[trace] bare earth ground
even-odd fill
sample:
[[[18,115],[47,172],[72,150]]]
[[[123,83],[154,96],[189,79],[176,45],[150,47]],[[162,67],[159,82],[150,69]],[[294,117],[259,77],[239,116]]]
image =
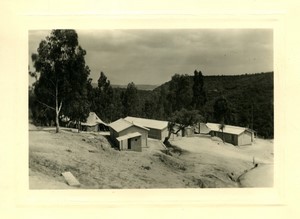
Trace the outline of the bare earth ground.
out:
[[[188,151],[180,156],[194,165],[194,169],[189,173],[195,176],[198,174],[198,178],[200,178],[206,187],[273,187],[273,142],[269,140],[255,139],[255,141],[252,145],[246,146],[241,146],[237,147],[227,143],[225,145],[219,138],[197,137],[191,138],[179,138],[170,142],[183,150]]]
[[[164,154],[164,148],[159,141],[148,139],[149,147],[140,152],[119,151],[112,148],[106,137],[96,133],[78,133],[74,130],[63,130],[59,133],[55,133],[54,129],[48,129],[36,128],[30,124],[29,131],[29,183],[30,189],[75,189],[67,185],[61,173],[69,170],[80,182],[83,189],[112,189],[135,188],[200,188],[237,187],[269,187],[273,185],[273,143],[268,140],[257,139],[253,146],[235,147],[229,144],[224,144],[218,140],[205,137],[177,138],[171,141],[174,146],[170,155]],[[257,162],[259,167],[252,169]]]

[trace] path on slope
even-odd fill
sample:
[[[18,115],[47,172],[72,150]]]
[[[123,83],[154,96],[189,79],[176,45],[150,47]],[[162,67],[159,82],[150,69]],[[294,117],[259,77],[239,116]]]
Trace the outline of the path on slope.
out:
[[[180,158],[188,161],[193,164],[193,169],[189,171],[200,179],[207,187],[258,187],[273,186],[273,142],[267,140],[257,139],[253,145],[237,147],[227,143],[224,144],[223,142],[217,139],[213,140],[207,137],[179,137],[171,141],[172,144],[182,149],[183,152]],[[255,164],[259,164],[259,168],[251,170]]]

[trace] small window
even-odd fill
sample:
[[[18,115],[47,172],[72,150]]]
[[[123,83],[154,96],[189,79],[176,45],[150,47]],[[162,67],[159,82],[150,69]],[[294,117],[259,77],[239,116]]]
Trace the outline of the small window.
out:
[[[137,141],[137,139],[134,140]]]

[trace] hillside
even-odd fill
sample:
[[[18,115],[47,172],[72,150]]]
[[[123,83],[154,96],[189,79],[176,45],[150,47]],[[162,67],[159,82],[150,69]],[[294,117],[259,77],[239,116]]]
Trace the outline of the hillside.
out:
[[[207,137],[178,138],[172,139],[172,144],[176,145],[170,155],[165,154],[159,141],[152,139],[148,139],[148,148],[144,148],[142,152],[122,151],[115,150],[107,139],[98,133],[80,133],[66,129],[56,134],[52,128],[31,127],[29,134],[29,183],[30,189],[74,189],[75,187],[68,186],[61,173],[69,171],[74,175],[81,184],[80,189],[114,189],[137,188],[213,188],[236,187],[271,187],[273,183],[273,143],[267,140],[256,139],[256,141],[252,146],[236,147],[230,144],[225,144],[220,140]],[[253,156],[259,168],[253,169]]]
[[[273,72],[269,72],[267,73],[263,73],[228,76],[204,76],[204,88],[207,97],[207,101],[204,108],[206,120],[211,122],[214,121],[213,114],[213,106],[217,98],[224,97],[228,101],[231,112],[231,121],[229,125],[235,125],[253,128],[261,136],[268,138],[273,138],[274,130],[273,120],[274,118],[273,105],[274,97],[273,91],[274,87],[273,82]],[[158,93],[163,89],[168,90],[170,81],[153,90]],[[193,76],[190,76],[190,84],[193,85]]]
[[[208,109],[212,109],[213,103],[217,97],[223,95],[230,103],[234,120],[233,125],[247,126],[254,129],[260,134],[268,138],[273,138],[273,128],[274,130],[273,120],[274,116],[273,107],[274,98],[273,73],[264,73],[260,74],[235,76],[205,77],[205,87],[208,99],[207,106]],[[253,121],[253,128],[252,126]]]
[[[142,90],[151,91],[158,87],[160,85],[155,85],[139,84],[134,85],[136,86],[138,90]],[[112,84],[112,86],[111,84],[112,88],[119,88],[126,89],[127,87],[127,85],[122,85]],[[97,83],[92,83],[92,85],[95,89],[98,85]]]

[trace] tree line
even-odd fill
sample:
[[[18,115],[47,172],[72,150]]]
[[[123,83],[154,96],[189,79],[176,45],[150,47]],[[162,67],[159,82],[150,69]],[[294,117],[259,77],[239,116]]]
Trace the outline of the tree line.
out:
[[[170,81],[152,91],[138,90],[133,82],[129,83],[126,89],[112,87],[104,72],[100,72],[97,87],[93,86],[93,81],[89,77],[90,71],[85,62],[86,51],[79,45],[77,32],[73,30],[53,30],[50,35],[41,41],[37,50],[37,54],[32,54],[32,60],[36,71],[28,73],[37,80],[29,90],[29,110],[32,121],[39,125],[55,125],[58,133],[60,124],[64,123],[65,117],[79,124],[87,119],[89,112],[93,111],[103,120],[108,123],[127,116],[131,116],[170,121],[170,129],[174,128],[174,124],[181,124],[180,129],[200,121],[220,122],[226,124],[239,125],[249,127],[255,130],[260,128],[259,133],[266,137],[273,137],[273,107],[272,98],[267,105],[265,100],[257,101],[261,90],[261,86],[246,87],[240,86],[236,88],[234,82],[223,82],[224,78],[220,77],[214,82],[208,77],[203,75],[201,71],[195,70],[193,76],[185,74],[174,74]],[[260,114],[261,106],[265,111],[265,115]]]

